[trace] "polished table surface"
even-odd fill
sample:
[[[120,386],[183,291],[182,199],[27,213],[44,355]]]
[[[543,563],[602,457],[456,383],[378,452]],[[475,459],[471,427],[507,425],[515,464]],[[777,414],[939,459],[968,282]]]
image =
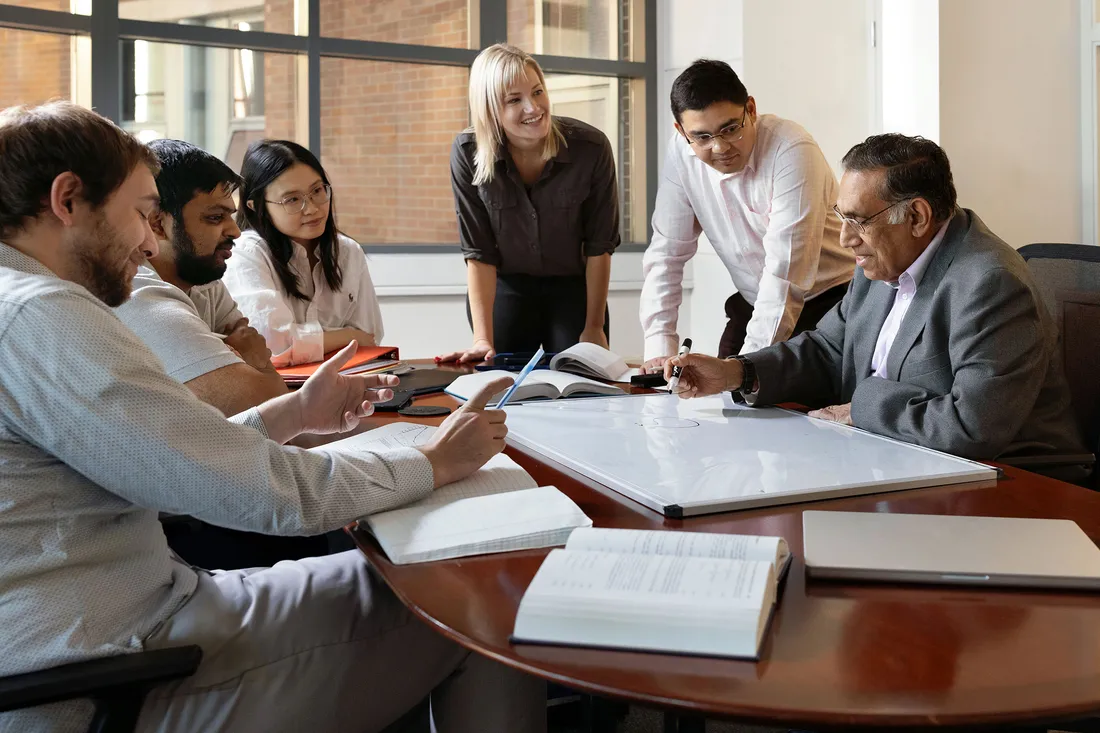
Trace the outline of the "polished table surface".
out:
[[[801,514],[804,508],[985,516],[1065,518],[1075,520],[1094,541],[1100,541],[1100,494],[1010,467],[996,484],[934,488],[704,516],[681,520],[669,519],[546,459],[509,446],[507,452],[542,485],[555,485],[573,499],[598,527],[665,529],[783,536],[795,555],[758,662],[601,650],[514,645],[508,641],[520,599],[548,550],[526,551],[394,567],[369,536],[356,532],[356,542],[405,604],[441,632],[473,650],[543,678],[589,692],[685,712],[778,725],[825,727],[964,727],[1051,721],[1100,713],[1100,596],[1087,593],[1018,592],[806,581],[802,560]],[[456,404],[448,397],[440,395],[418,399],[418,404]]]

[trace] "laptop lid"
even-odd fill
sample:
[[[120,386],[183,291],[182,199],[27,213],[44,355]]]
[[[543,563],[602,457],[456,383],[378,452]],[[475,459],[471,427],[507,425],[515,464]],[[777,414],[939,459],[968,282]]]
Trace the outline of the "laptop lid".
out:
[[[803,512],[803,531],[805,562],[809,576],[819,578],[970,585],[1100,589],[1100,550],[1072,520],[818,511]]]

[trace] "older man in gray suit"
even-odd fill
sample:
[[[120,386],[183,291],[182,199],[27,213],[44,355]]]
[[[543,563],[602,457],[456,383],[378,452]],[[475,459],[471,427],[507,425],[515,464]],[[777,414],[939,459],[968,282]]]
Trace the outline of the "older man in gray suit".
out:
[[[680,365],[682,394],[689,397],[738,389],[753,406],[795,401],[816,408],[810,415],[853,425],[875,433],[974,459],[987,460],[1017,456],[1086,452],[1070,409],[1070,397],[1057,350],[1058,333],[1022,258],[971,211],[958,208],[948,159],[939,145],[925,139],[890,134],[871,137],[847,152],[836,210],[843,223],[840,243],[856,255],[857,271],[845,297],[812,331],[762,350],[723,361],[699,354],[670,359],[665,373]]]

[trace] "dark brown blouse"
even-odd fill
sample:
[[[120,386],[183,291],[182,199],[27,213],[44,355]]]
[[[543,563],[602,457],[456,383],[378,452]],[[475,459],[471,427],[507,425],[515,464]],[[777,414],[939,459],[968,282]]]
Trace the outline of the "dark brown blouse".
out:
[[[611,145],[603,133],[584,122],[564,117],[556,117],[566,142],[546,165],[539,179],[528,190],[507,151],[497,162],[493,181],[479,186],[472,185],[476,145],[473,131],[462,132],[454,141],[451,156],[451,174],[463,257],[496,266],[500,274],[523,274],[539,276],[584,275],[585,258],[613,252],[620,243],[618,191]]]

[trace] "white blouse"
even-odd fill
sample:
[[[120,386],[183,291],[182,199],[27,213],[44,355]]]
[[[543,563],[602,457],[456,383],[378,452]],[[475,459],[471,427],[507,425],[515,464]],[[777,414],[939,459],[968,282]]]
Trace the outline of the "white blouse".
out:
[[[337,260],[342,272],[342,285],[339,291],[330,290],[326,281],[321,263],[317,263],[311,273],[305,248],[295,242],[289,266],[298,279],[299,289],[309,300],[301,300],[285,293],[276,273],[271,253],[264,240],[253,230],[247,230],[236,240],[232,256],[228,260],[224,283],[251,325],[264,336],[276,367],[319,361],[323,359],[323,335],[326,330],[354,327],[374,335],[376,343],[382,343],[383,327],[380,309],[363,250],[357,242],[343,235],[338,235]]]

